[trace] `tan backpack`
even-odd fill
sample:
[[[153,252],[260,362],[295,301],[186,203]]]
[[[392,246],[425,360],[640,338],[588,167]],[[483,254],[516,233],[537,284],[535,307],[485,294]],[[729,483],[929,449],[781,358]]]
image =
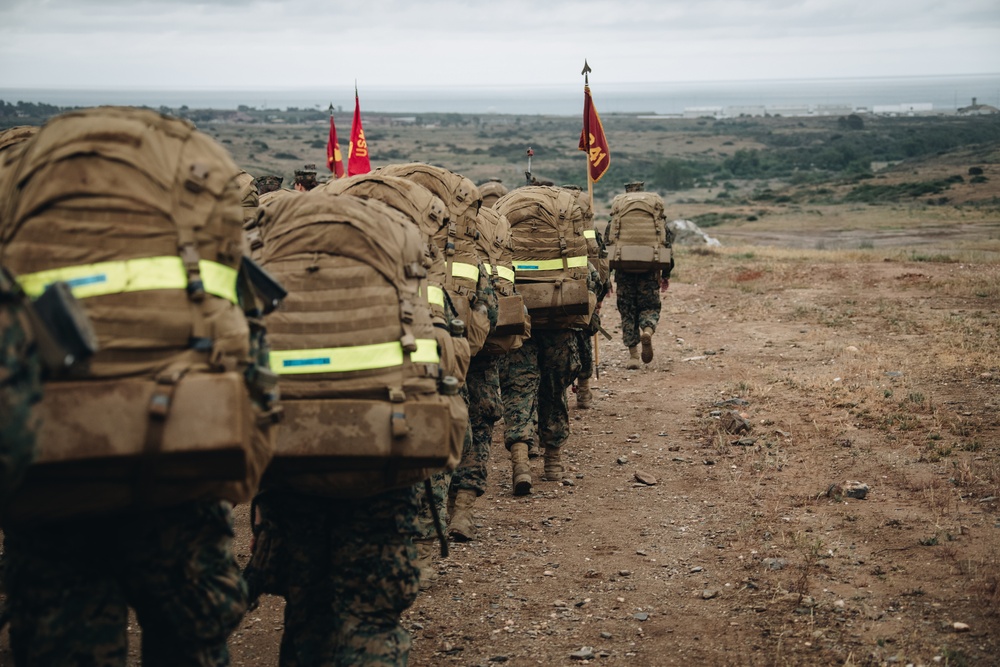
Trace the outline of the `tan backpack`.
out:
[[[478,185],[482,199],[482,208],[492,208],[493,204],[501,197],[509,192],[508,188],[502,184],[501,179],[496,178],[492,178]]]
[[[267,414],[250,397],[268,394],[264,385],[248,384],[247,377],[255,377],[248,324],[237,295],[237,275],[241,260],[243,214],[236,179],[239,170],[223,148],[186,121],[135,108],[105,107],[71,112],[54,118],[29,141],[14,163],[4,154],[6,176],[0,196],[0,261],[16,273],[27,295],[35,296],[53,281],[65,281],[82,302],[98,336],[99,351],[76,376],[48,383],[39,407],[38,456],[9,511],[9,520],[23,521],[169,506],[195,499],[220,498],[242,503],[252,495],[274,448]]]
[[[416,225],[381,201],[314,191],[295,197],[281,198],[262,212],[262,266],[289,291],[280,309],[267,316],[273,371],[279,375],[286,420],[279,437],[274,459],[261,486],[329,497],[363,497],[423,480],[438,470],[456,467],[469,417],[455,378],[441,374],[439,350],[425,288],[424,245]]]
[[[447,273],[445,286],[456,310],[457,316],[465,323],[467,339],[473,356],[481,350],[490,331],[490,323],[485,304],[481,302],[477,293],[480,289],[482,258],[476,247],[477,235],[476,218],[480,201],[479,191],[471,180],[444,168],[422,163],[392,164],[378,169],[374,173],[405,178],[419,184],[441,199],[448,208],[449,220],[434,236],[435,243],[444,253]]]
[[[562,329],[588,326],[596,304],[596,297],[588,288],[589,266],[582,211],[573,194],[566,190],[548,186],[526,186],[512,191],[497,201],[493,209],[506,217],[510,224],[516,287],[530,313],[532,329]]]
[[[640,191],[618,194],[612,202],[611,218],[608,230],[608,247],[610,269],[626,272],[640,272],[659,271],[670,267],[672,255],[671,240],[667,237],[666,220],[663,200],[656,193]]]
[[[484,350],[491,355],[499,356],[521,347],[524,339],[530,336],[530,321],[522,298],[515,290],[510,225],[505,216],[490,208],[480,208],[478,222],[480,247],[484,249],[487,255],[487,260],[484,265],[491,278],[492,283],[498,297],[498,319],[493,331],[487,339]]]
[[[367,173],[346,178],[331,180],[317,187],[316,191],[333,195],[342,194],[374,199],[383,202],[404,215],[419,228],[424,244],[424,264],[428,271],[426,296],[430,304],[442,357],[442,367],[446,375],[452,375],[464,384],[471,356],[468,340],[462,335],[453,336],[451,320],[456,316],[453,305],[446,308],[445,286],[447,282],[447,267],[442,250],[437,247],[434,237],[449,220],[448,212],[443,202],[427,189],[408,179],[377,173]]]

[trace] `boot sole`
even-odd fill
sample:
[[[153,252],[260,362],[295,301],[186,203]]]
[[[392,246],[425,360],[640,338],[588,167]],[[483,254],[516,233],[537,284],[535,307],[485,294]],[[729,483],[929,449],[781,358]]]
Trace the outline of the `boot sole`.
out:
[[[513,492],[515,496],[520,496],[527,495],[531,492],[532,484],[530,478],[526,479],[522,478],[520,479],[515,479],[513,485]]]

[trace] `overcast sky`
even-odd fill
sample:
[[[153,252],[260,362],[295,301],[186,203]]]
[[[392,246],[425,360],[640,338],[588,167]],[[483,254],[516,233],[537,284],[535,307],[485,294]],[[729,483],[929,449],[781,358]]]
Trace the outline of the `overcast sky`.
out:
[[[543,85],[579,82],[585,57],[593,68],[590,85],[661,82],[975,74],[1000,72],[1000,0],[979,0],[565,0],[292,0],[280,2],[247,0],[0,0],[0,88],[64,88],[273,89],[283,87],[362,86]]]

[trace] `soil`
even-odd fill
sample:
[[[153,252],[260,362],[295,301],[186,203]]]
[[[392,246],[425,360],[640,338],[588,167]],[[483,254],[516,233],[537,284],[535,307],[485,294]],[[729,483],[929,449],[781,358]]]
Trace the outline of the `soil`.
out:
[[[600,377],[593,380],[596,401],[590,410],[577,409],[571,396],[572,435],[566,446],[569,483],[536,482],[530,497],[512,497],[509,465],[497,424],[487,492],[477,501],[478,540],[450,546],[450,556],[439,561],[439,579],[403,616],[413,638],[410,665],[779,665],[992,664],[1000,648],[1000,592],[997,454],[999,368],[940,373],[927,355],[942,312],[980,313],[996,344],[998,296],[976,301],[925,298],[924,287],[969,267],[934,263],[804,264],[765,271],[783,273],[777,283],[746,290],[754,281],[752,265],[720,268],[718,257],[681,254],[688,266],[666,293],[651,365],[627,372],[613,293],[601,311],[614,340],[599,340]],[[232,638],[234,665],[274,665],[281,628],[281,601],[268,597]],[[886,313],[899,308],[914,322],[904,335],[886,329]],[[843,496],[830,487],[850,480],[869,485],[864,500]],[[729,433],[723,426],[733,410],[747,421],[748,433]],[[907,428],[887,417],[909,399]],[[239,556],[247,557],[244,507]],[[884,400],[891,410],[853,404]],[[973,268],[991,273],[997,285],[997,266]],[[834,313],[850,307],[849,323]],[[836,393],[852,382],[853,396]],[[955,455],[934,456],[948,447]]]
[[[496,429],[487,491],[476,504],[479,539],[451,546],[436,583],[402,617],[413,638],[410,665],[991,665],[1000,653],[1000,475],[998,449],[1000,266],[926,262],[765,260],[681,249],[654,340],[655,359],[638,371],[626,371],[613,293],[601,310],[612,340],[600,339],[594,406],[580,411],[571,396],[572,435],[564,450],[570,470],[567,483],[536,482],[531,496],[513,498],[501,422]],[[282,624],[282,600],[266,596],[231,638],[233,665],[275,665]],[[248,507],[238,507],[237,555],[242,565],[249,556]],[[849,481],[868,485],[864,499],[848,497],[839,486]],[[132,622],[131,664],[138,664],[138,626]],[[9,658],[6,631],[0,638],[0,663]],[[958,287],[968,280],[979,286],[970,293]]]

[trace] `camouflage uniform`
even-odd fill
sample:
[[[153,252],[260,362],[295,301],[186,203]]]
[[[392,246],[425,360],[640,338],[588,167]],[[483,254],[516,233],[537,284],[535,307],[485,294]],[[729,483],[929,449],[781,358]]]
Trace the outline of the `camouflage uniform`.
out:
[[[467,379],[471,437],[466,439],[468,447],[463,447],[462,459],[451,480],[451,488],[454,492],[462,488],[474,490],[477,496],[482,495],[486,489],[487,468],[494,426],[501,414],[499,367],[500,358],[481,354],[472,359]]]
[[[615,270],[615,275],[617,307],[621,316],[622,333],[624,345],[628,348],[636,347],[640,341],[640,331],[647,326],[655,331],[659,318],[661,306],[660,293],[660,275],[655,271],[640,273],[627,273]]]
[[[270,192],[280,190],[283,182],[283,177],[274,175],[266,175],[255,178],[255,180],[258,190],[259,196]]]
[[[533,330],[531,337],[517,350],[510,352],[501,362],[501,389],[503,400],[503,413],[505,425],[505,444],[508,449],[516,442],[533,443],[537,437],[540,446],[560,448],[567,440],[570,432],[566,391],[580,372],[579,332],[574,330]]]
[[[414,541],[417,531],[416,521],[423,484],[356,499],[327,499],[286,492],[265,492],[257,498],[271,557],[265,592],[283,595],[286,601],[279,662],[282,667],[315,666],[405,666],[412,640],[400,623],[401,615],[417,598],[419,579]]]
[[[5,526],[6,579],[11,615],[11,644],[15,665],[126,665],[128,607],[133,606],[142,627],[142,662],[146,667],[188,665],[204,667],[229,665],[227,638],[239,624],[247,608],[247,590],[232,552],[232,507],[226,502],[206,501],[135,515],[81,519],[27,526]]]
[[[34,433],[31,421],[31,406],[41,398],[41,365],[31,337],[30,327],[25,318],[17,287],[12,278],[0,270],[0,508],[6,503],[33,457],[34,451]]]

